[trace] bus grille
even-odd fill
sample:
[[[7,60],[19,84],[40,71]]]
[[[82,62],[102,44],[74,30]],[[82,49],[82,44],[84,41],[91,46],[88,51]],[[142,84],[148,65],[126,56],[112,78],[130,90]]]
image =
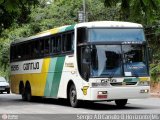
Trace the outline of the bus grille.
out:
[[[113,86],[117,86],[130,85],[136,85],[138,83],[136,82],[124,82],[126,83],[122,82],[117,82],[115,83],[109,83]]]

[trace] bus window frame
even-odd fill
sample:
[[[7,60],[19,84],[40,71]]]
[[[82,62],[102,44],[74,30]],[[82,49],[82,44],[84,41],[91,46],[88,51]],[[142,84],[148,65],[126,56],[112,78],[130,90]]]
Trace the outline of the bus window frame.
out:
[[[74,31],[66,32],[66,33],[62,34],[62,41],[65,41],[62,43],[62,54],[70,54],[70,53],[73,53],[74,50],[74,42],[75,40],[74,40]],[[71,49],[70,50],[67,50],[67,47],[65,47],[68,41],[67,37],[70,35],[71,36],[71,40],[70,43],[72,44],[70,45]],[[65,38],[64,38],[65,40],[63,40],[63,38],[65,36]],[[64,47],[65,47],[65,48]]]
[[[75,35],[74,30],[69,30],[71,31],[67,31],[51,35],[43,37],[39,37],[39,38],[32,39],[25,41],[20,42],[15,44],[11,44],[10,47],[10,62],[14,62],[27,60],[42,59],[40,58],[55,57],[69,55],[74,53],[74,48],[75,50],[74,45],[75,47],[74,42],[74,37]],[[48,54],[43,53],[43,54],[40,55],[40,49],[41,51],[40,45],[38,45],[38,49],[38,53],[39,52],[37,56],[33,56],[32,53],[34,49],[31,49],[31,44],[35,47],[36,42],[38,43],[36,44],[40,44],[41,41],[42,43],[43,48],[42,46],[43,52],[45,48],[45,40],[46,40],[48,39],[50,43],[49,46],[49,50]],[[64,43],[63,38],[62,40],[63,35],[67,35],[68,34],[73,34],[72,38],[73,36],[73,38],[71,47],[72,46],[73,46],[71,51],[62,51],[62,46]],[[60,48],[59,52],[55,52],[54,54],[53,49],[53,42],[52,38],[54,38],[56,42],[57,37],[61,38],[60,39],[57,44],[58,44],[59,50]],[[20,58],[15,58],[15,56],[19,50],[16,50],[19,45],[22,50],[23,48],[23,53],[24,55]],[[27,57],[24,56],[28,54],[30,55]],[[24,46],[26,47],[21,47]]]

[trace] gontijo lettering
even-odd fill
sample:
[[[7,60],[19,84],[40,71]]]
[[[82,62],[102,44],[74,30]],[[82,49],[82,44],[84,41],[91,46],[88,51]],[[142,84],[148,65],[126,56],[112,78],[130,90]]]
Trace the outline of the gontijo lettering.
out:
[[[24,63],[23,66],[23,70],[34,70],[39,69],[39,62],[31,62],[29,63]]]

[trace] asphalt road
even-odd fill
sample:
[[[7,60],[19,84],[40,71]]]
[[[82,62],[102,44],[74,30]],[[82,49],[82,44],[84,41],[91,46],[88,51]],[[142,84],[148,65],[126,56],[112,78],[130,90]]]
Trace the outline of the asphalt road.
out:
[[[150,114],[148,115],[155,114],[160,114],[160,98],[155,98],[151,97],[146,99],[133,99],[128,101],[128,103],[125,108],[121,109],[116,108],[115,103],[113,102],[103,102],[89,103],[85,103],[79,108],[73,108],[68,105],[66,101],[62,100],[52,99],[45,99],[37,98],[35,101],[31,102],[22,101],[20,95],[8,94],[0,94],[0,119],[8,117],[8,119],[22,119],[27,120],[32,119],[36,120],[51,119],[55,120],[62,119],[66,119],[70,120],[74,119],[75,120],[82,119],[86,120],[93,119],[92,115],[97,114],[113,114],[111,115],[120,114]],[[159,115],[158,118],[155,119],[160,119]],[[68,114],[66,115],[63,114]]]

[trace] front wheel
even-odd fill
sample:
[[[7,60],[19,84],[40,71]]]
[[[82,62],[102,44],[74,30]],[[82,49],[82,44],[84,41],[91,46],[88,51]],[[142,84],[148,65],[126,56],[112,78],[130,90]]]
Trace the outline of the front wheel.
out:
[[[10,94],[10,90],[9,91],[8,89],[7,94]]]
[[[116,106],[119,108],[123,108],[127,103],[128,99],[121,99],[119,100],[115,100]]]
[[[71,85],[69,93],[69,97],[70,105],[75,108],[78,107],[80,101],[78,100],[77,99],[77,94],[76,90],[75,85]]]

